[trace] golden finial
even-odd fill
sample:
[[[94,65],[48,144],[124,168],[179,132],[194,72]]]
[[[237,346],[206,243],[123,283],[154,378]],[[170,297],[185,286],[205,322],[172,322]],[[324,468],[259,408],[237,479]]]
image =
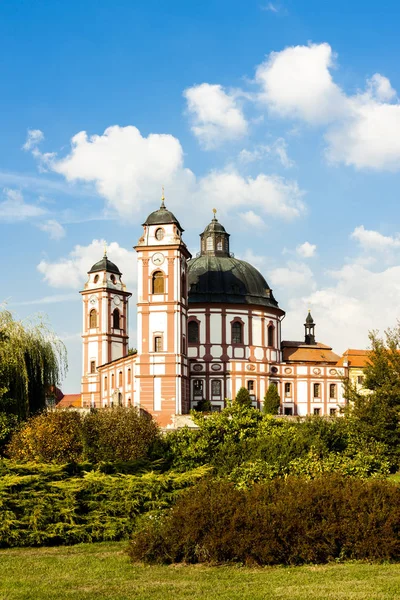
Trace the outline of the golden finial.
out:
[[[213,208],[212,211],[214,215],[213,219],[217,219],[216,218],[217,209]]]
[[[106,259],[107,255],[107,243],[105,240],[104,245],[104,256]]]
[[[163,208],[165,207],[164,203],[165,199],[164,192],[164,186],[162,186],[162,192],[161,203],[161,207]]]

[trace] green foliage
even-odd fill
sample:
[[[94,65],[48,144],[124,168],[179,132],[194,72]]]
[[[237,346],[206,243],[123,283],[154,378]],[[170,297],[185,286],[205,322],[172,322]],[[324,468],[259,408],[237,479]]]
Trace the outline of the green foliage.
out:
[[[278,414],[280,406],[280,397],[278,392],[277,387],[274,383],[270,383],[264,398],[263,410],[265,414],[276,415]]]
[[[129,553],[132,560],[150,563],[174,563],[178,562],[199,563],[209,562],[213,563],[236,562],[241,564],[258,565],[321,563],[337,559],[400,560],[400,490],[399,486],[383,481],[364,481],[359,479],[325,475],[311,480],[294,477],[273,480],[241,491],[226,481],[205,480],[180,497],[168,513],[158,520],[147,519],[141,529],[134,534],[130,544]]]
[[[19,422],[17,415],[11,413],[4,412],[0,412],[0,453],[2,453],[4,448],[8,443],[14,431],[17,429]]]
[[[164,474],[149,472],[142,475],[108,475],[99,470],[85,471],[75,467],[75,473],[71,473],[71,466],[45,465],[19,465],[5,460],[0,467],[0,546],[26,546],[80,543],[86,541],[99,541],[125,539],[131,533],[140,514],[150,511],[157,512],[170,506],[181,491],[191,486],[207,474],[208,469],[204,467],[183,474],[171,472]]]
[[[13,412],[23,419],[41,409],[45,406],[46,394],[50,387],[58,384],[67,367],[65,346],[55,335],[43,321],[39,320],[35,323],[24,323],[14,320],[10,312],[3,309],[0,313],[0,410],[7,412]]]
[[[251,400],[249,391],[244,387],[241,387],[238,391],[235,399],[235,403],[238,405],[249,408],[251,407]]]
[[[386,332],[382,339],[374,332],[370,333],[371,351],[369,355],[369,363],[365,369],[364,389],[371,391],[359,393],[348,381],[345,387],[345,396],[348,401],[347,416],[348,420],[352,422],[353,429],[362,440],[373,440],[380,443],[385,444],[394,464],[398,463],[400,448],[400,325],[397,328]]]
[[[109,410],[93,411],[83,419],[84,459],[93,462],[118,460],[123,461],[134,460],[145,457],[159,436],[159,430],[155,421],[146,413],[140,413],[135,407],[129,408],[120,407]]]
[[[211,412],[212,409],[210,401],[206,399],[202,399],[197,402],[195,409],[195,410],[199,412]]]
[[[159,438],[159,428],[147,413],[140,414],[136,408],[117,407],[112,409],[96,411],[83,415],[77,411],[63,410],[48,411],[32,417],[13,435],[7,451],[10,458],[21,461],[56,462],[61,463],[87,461],[95,463],[107,461],[134,461],[148,456],[154,444]]]

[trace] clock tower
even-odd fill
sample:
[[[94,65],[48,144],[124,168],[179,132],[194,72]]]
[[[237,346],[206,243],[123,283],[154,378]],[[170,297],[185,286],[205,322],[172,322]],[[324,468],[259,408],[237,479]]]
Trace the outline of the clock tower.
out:
[[[116,265],[109,260],[105,251],[102,259],[92,266],[88,274],[88,279],[81,293],[83,302],[83,362],[82,385],[82,407],[101,407],[100,375],[98,371],[98,367],[120,358],[127,356],[128,348],[128,301],[131,296],[121,278],[122,274]]]
[[[183,414],[189,411],[189,387],[187,349],[187,319],[188,303],[187,276],[187,261],[191,256],[182,238],[183,230],[178,220],[165,206],[163,196],[160,208],[149,215],[143,225],[143,234],[135,248],[138,255],[138,319],[137,323],[138,351],[135,376],[138,382],[135,402],[142,408],[152,413],[162,426],[169,425],[172,414]]]

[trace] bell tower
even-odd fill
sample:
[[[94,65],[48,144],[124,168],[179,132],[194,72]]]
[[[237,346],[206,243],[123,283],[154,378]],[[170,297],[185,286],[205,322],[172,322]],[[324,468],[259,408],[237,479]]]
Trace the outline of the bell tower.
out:
[[[83,361],[82,384],[82,407],[101,407],[100,375],[96,369],[100,366],[127,355],[128,349],[128,302],[131,295],[122,281],[122,274],[116,265],[108,259],[105,249],[103,258],[92,266],[88,274],[88,279],[81,293],[83,302]]]
[[[189,409],[189,388],[187,346],[187,313],[188,309],[187,272],[187,261],[191,256],[181,237],[183,230],[178,220],[165,206],[165,200],[163,195],[160,208],[150,214],[143,224],[143,234],[135,248],[138,255],[138,290],[137,317],[138,357],[136,363],[136,378],[138,382],[136,400],[140,407],[152,413],[162,426],[169,425],[172,415],[188,413]]]
[[[311,311],[309,310],[306,318],[304,326],[305,328],[305,343],[309,345],[313,345],[316,344],[315,337],[315,323],[311,314]]]

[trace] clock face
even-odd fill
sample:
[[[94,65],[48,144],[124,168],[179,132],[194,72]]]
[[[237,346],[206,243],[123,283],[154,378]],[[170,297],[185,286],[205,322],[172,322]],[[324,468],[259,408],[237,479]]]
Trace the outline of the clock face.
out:
[[[118,306],[120,303],[120,298],[117,296],[115,296],[114,299],[114,304]]]
[[[164,263],[164,258],[163,254],[159,253],[155,253],[152,257],[152,261],[154,265],[158,266]]]

